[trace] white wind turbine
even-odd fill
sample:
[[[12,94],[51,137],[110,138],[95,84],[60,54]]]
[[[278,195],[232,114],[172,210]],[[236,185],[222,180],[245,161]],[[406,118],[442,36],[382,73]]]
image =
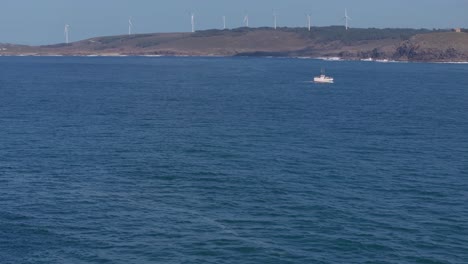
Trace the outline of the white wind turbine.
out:
[[[64,28],[65,40],[66,44],[69,44],[69,37],[70,27],[67,23]]]
[[[347,31],[349,27],[348,24],[349,26],[348,20],[353,20],[348,16],[347,11],[347,10],[345,7],[345,14],[344,18],[345,22],[345,28]]]
[[[244,18],[243,22],[245,27],[249,27],[249,17],[247,13],[244,17]]]
[[[307,18],[307,21],[308,31],[311,31],[311,14],[306,14]]]
[[[223,29],[226,29],[226,16],[224,16],[222,17],[223,21]]]
[[[128,21],[128,35],[131,35],[132,34],[132,30],[134,26],[133,27],[132,17],[130,17]]]
[[[191,32],[194,33],[195,31],[195,14],[193,13],[191,13]]]
[[[276,31],[277,27],[277,15],[275,11],[273,12],[274,24],[274,28]]]

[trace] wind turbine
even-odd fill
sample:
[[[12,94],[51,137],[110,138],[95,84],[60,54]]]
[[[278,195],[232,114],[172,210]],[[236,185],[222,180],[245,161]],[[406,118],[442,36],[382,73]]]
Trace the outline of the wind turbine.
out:
[[[344,18],[345,22],[345,28],[347,31],[349,27],[348,24],[348,20],[353,20],[348,16],[347,11],[347,10],[345,7],[345,14]]]
[[[226,29],[226,16],[224,16],[222,17],[223,21],[223,30]]]
[[[276,31],[277,27],[277,15],[275,11],[273,12],[274,24],[274,28]]]
[[[131,35],[132,33],[133,26],[132,17],[130,17],[128,21],[128,35]]]
[[[307,18],[308,31],[311,31],[311,15],[310,14],[306,14]]]
[[[192,33],[196,32],[195,31],[195,14],[193,13],[191,13],[191,21]]]
[[[65,40],[66,44],[69,44],[69,31],[70,27],[67,23],[64,28]]]
[[[248,14],[246,14],[243,21],[245,27],[249,27],[249,18]]]

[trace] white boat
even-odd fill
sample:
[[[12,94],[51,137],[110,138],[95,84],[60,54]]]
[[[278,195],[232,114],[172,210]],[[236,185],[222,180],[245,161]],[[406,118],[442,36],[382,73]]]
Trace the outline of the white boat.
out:
[[[322,72],[320,76],[318,77],[314,77],[314,82],[317,83],[334,83],[334,79],[332,77],[326,76],[323,70],[322,71]]]

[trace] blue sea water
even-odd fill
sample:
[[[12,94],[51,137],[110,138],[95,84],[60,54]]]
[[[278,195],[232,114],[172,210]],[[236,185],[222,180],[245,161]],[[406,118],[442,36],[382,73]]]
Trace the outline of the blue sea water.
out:
[[[0,263],[327,263],[468,263],[468,65],[397,63],[341,62],[293,59],[237,58],[3,58],[0,67]],[[334,85],[319,85],[309,82],[323,68],[337,80]]]

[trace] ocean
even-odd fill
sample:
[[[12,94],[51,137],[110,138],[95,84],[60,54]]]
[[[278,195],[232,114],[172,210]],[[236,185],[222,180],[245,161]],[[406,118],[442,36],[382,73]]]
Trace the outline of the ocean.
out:
[[[155,58],[133,57],[112,58],[60,57],[0,57],[0,263],[140,263],[468,263],[468,65],[409,63],[340,62],[305,59],[259,58]],[[323,69],[336,80],[333,85],[321,85],[310,82]]]

